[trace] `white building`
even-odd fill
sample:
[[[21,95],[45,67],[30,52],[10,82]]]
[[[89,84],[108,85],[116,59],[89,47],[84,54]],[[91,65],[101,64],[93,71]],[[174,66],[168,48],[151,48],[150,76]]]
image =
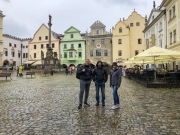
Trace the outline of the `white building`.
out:
[[[166,11],[164,7],[160,7],[156,8],[154,2],[154,5],[149,17],[145,25],[145,29],[143,30],[145,38],[145,40],[144,49],[147,50],[147,49],[152,47],[155,46],[163,48],[167,48],[167,39],[166,35],[167,31],[166,14]]]
[[[12,63],[14,67],[18,66],[24,62],[28,61],[28,44],[31,39],[30,38],[22,39],[16,37],[10,36],[12,35],[3,34],[3,58],[2,56],[3,65],[12,65]]]

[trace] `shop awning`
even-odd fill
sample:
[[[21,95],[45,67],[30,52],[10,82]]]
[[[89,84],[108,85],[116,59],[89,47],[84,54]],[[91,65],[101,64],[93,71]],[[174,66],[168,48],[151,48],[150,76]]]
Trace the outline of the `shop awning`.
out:
[[[25,61],[27,62],[23,62],[23,64],[31,64],[35,62],[36,61]]]
[[[36,62],[31,65],[33,66],[42,65],[42,61],[40,60],[41,61],[36,61]]]

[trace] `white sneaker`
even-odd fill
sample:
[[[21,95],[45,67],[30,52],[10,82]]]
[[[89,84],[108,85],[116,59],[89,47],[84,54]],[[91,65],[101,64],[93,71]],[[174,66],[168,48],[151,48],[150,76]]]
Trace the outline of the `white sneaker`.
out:
[[[117,103],[116,108],[120,108],[119,103],[118,105]]]
[[[114,110],[117,109],[116,105],[115,105],[110,108]]]

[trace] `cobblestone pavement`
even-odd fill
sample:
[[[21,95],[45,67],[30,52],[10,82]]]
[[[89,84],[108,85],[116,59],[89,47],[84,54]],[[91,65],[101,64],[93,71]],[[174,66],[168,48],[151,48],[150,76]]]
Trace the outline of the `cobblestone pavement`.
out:
[[[0,78],[0,135],[52,135],[118,135],[180,135],[180,89],[149,89],[139,85],[134,82],[127,79],[123,78],[122,84],[119,93],[121,101],[121,108],[117,110],[109,110],[113,102],[111,89],[108,82],[106,85],[106,107],[101,106],[97,107],[95,105],[95,90],[94,83],[91,85],[89,101],[91,105],[90,107],[85,107],[81,110],[77,110],[79,89],[79,81],[75,79],[75,75],[69,76],[71,75],[66,76],[63,74],[54,74],[54,76],[46,76],[48,77],[37,75],[37,78],[24,78],[13,76],[13,81],[6,81],[2,78]]]

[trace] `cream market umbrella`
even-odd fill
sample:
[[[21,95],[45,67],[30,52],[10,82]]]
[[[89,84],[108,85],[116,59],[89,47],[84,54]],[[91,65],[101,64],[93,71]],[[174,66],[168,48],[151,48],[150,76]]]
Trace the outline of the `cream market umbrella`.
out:
[[[147,50],[146,50],[138,55],[136,56],[135,56],[134,60],[138,61],[137,60],[153,61],[155,62],[156,60],[171,59],[179,59],[180,57],[180,52],[178,51],[174,51],[158,47],[155,46],[150,48]]]

